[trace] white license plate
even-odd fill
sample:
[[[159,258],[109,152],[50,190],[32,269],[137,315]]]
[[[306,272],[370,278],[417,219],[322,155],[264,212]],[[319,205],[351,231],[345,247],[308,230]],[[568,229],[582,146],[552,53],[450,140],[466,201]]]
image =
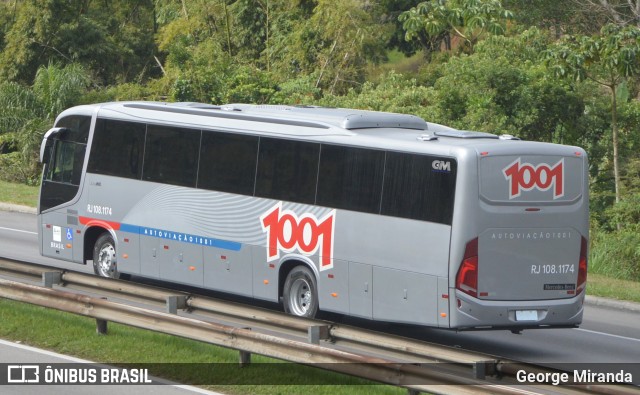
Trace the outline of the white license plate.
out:
[[[516,321],[537,321],[538,319],[538,311],[536,310],[518,310],[514,313],[516,313]]]

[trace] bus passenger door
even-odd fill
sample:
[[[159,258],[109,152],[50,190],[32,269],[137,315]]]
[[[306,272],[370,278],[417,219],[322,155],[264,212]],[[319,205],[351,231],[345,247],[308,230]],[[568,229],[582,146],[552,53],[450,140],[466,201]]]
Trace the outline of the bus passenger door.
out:
[[[78,224],[77,217],[77,210],[70,208],[62,210],[49,210],[55,207],[60,206],[73,201],[79,191],[86,149],[86,140],[78,137],[73,129],[65,128],[54,128],[48,132],[42,144],[41,159],[44,165],[42,182],[38,212],[41,216],[42,255],[70,261],[74,258],[74,234]],[[76,258],[81,260],[81,253],[76,253]]]

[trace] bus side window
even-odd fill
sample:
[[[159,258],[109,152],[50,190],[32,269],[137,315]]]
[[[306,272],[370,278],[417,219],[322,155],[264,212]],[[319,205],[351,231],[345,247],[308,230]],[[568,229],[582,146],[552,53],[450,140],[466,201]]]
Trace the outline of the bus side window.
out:
[[[315,200],[315,193],[317,180],[320,144],[309,142],[260,137],[255,192],[256,196],[302,203],[313,204]]]
[[[381,214],[392,216],[433,222],[450,225],[452,220],[455,190],[457,164],[455,160],[444,158],[447,167],[447,171],[437,170],[433,167],[433,162],[441,162],[442,158],[409,153],[387,152],[381,210]]]
[[[106,119],[99,118],[96,123],[87,170],[87,172],[133,179],[140,179],[142,172],[142,159],[146,130],[146,124]]]
[[[197,166],[199,158],[201,131],[197,129],[181,128],[149,124],[147,128],[147,132],[142,173],[142,180],[170,184],[179,186],[196,187]]]
[[[316,204],[324,206],[370,213],[378,213],[380,208],[385,155],[385,151],[360,148],[339,146],[323,144],[321,149]]]
[[[198,179],[198,188],[248,195],[253,196],[256,174],[256,166],[259,138],[255,136],[208,131],[203,131],[200,155],[200,161]]]

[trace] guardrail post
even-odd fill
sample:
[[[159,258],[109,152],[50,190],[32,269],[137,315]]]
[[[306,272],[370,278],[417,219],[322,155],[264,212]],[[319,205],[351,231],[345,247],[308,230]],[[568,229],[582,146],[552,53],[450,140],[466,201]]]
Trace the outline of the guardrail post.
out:
[[[166,299],[166,312],[170,314],[177,314],[177,310],[180,309],[185,309],[186,307],[186,297],[184,296],[167,296]]]
[[[106,335],[108,330],[108,321],[106,320],[96,318],[96,330],[97,334],[102,335]],[[106,297],[102,297],[99,299],[106,300],[108,299]]]
[[[241,367],[248,365],[251,363],[251,353],[249,352],[240,350],[239,353],[239,363]]]
[[[314,344],[319,344],[320,340],[325,340],[329,338],[329,327],[325,325],[316,325],[308,327],[308,339],[309,343]]]
[[[482,380],[486,379],[486,375],[495,375],[495,361],[476,361],[473,365],[473,372],[474,378]]]
[[[59,272],[46,272],[42,273],[42,286],[48,288],[53,288],[53,285],[60,284],[61,282],[61,273]]]
[[[251,362],[251,352],[240,350],[239,351],[239,363],[240,367],[243,367],[250,364]],[[250,327],[246,327],[242,329],[251,330],[251,328]]]
[[[96,330],[97,334],[102,335],[106,335],[108,330],[108,324],[107,326],[108,321],[100,319],[96,319]]]

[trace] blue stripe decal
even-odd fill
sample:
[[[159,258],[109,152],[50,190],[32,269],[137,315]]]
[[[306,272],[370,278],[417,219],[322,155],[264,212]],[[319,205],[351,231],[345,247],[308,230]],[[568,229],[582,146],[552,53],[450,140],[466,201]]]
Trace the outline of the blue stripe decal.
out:
[[[131,233],[139,234],[140,232],[140,227],[134,225],[122,223],[120,224],[120,228],[119,230],[124,232]]]
[[[242,247],[241,243],[200,236],[177,232],[145,227],[122,223],[120,227],[120,231],[153,237],[200,245],[204,246],[215,247],[235,251],[239,251]]]

